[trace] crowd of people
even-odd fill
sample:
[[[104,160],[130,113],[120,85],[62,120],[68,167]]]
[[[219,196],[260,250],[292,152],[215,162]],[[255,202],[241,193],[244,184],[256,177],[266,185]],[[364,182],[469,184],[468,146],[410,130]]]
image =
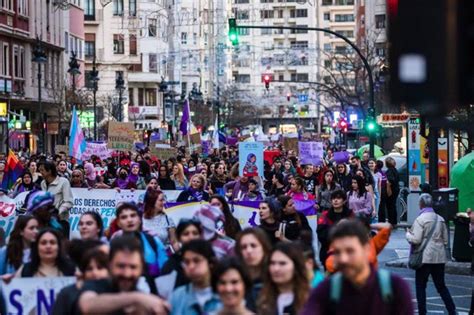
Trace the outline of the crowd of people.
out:
[[[399,180],[394,159],[388,157],[384,163],[370,158],[366,152],[362,157],[353,156],[346,162],[335,162],[329,148],[321,165],[300,165],[297,156],[282,154],[266,162],[262,176],[239,176],[238,150],[234,147],[225,147],[204,158],[197,154],[188,155],[184,151],[168,161],[160,161],[147,150],[136,153],[120,153],[104,160],[94,157],[87,161],[78,162],[62,153],[54,157],[32,156],[20,151],[19,160],[25,170],[12,188],[2,192],[14,197],[23,192],[29,192],[7,243],[0,251],[0,275],[6,283],[17,277],[42,277],[77,276],[76,283],[62,289],[55,301],[53,314],[151,314],[413,314],[409,287],[396,275],[378,268],[377,256],[388,242],[392,228],[397,224],[396,200],[399,190]],[[82,213],[79,223],[80,239],[70,239],[68,215],[74,203],[71,188],[131,190],[145,189],[143,204],[124,202],[117,205],[115,219],[106,228],[100,215],[95,212]],[[192,217],[175,222],[166,212],[166,190],[180,190],[176,202],[200,202]],[[232,215],[232,204],[238,201],[259,202],[257,227],[245,227]],[[420,314],[427,310],[421,292],[426,276],[437,271],[429,268],[417,277],[417,292]],[[301,201],[310,201],[318,217],[315,229],[298,207]],[[419,244],[423,238],[416,229],[407,237],[412,244]],[[450,313],[456,309],[447,296],[443,290]],[[6,165],[0,158],[0,178]],[[430,207],[429,200],[423,199],[424,208]],[[138,281],[145,278],[145,291]]]

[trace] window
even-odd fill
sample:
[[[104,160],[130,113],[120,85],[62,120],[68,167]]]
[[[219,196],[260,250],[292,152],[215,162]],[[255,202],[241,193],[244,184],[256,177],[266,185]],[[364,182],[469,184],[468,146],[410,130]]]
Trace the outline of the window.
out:
[[[379,15],[375,15],[375,19],[376,29],[383,29],[385,28],[386,20],[386,16],[385,14],[381,14]]]
[[[18,77],[19,75],[19,47],[16,45],[14,45],[13,48],[13,77]]]
[[[4,76],[10,76],[10,67],[9,69],[10,61],[10,51],[9,46],[7,43],[3,43],[2,50],[2,65],[1,70],[2,70],[0,74]]]
[[[279,74],[278,77],[278,81],[284,81],[284,74]]]
[[[113,0],[113,15],[118,16],[122,16],[123,14],[124,9],[123,6],[123,0]]]
[[[336,0],[335,3],[335,5],[354,5],[354,0]]]
[[[13,0],[4,0],[0,1],[2,2],[2,7],[7,10],[13,11]]]
[[[129,0],[129,16],[134,16],[132,17],[136,16],[137,12],[137,0]]]
[[[148,19],[148,36],[151,37],[156,37],[157,35],[157,19],[153,18],[149,18],[151,19]]]
[[[336,32],[346,37],[350,38],[354,38],[354,31],[352,30],[341,30]]]
[[[330,43],[325,43],[324,46],[324,51],[325,51],[327,52],[332,50],[332,47]]]
[[[87,41],[86,39],[85,44],[85,58],[87,59],[91,59],[94,57],[95,53],[95,41]]]
[[[376,55],[379,57],[386,57],[386,51],[385,44],[383,43],[376,43],[375,46],[376,51]]]
[[[196,45],[197,43],[197,36],[198,38],[197,33],[193,33],[193,44]]]
[[[238,83],[250,83],[250,74],[236,74],[234,77],[235,82]]]
[[[300,33],[308,33],[308,30],[307,29],[303,29],[301,30],[291,30],[291,34]],[[296,27],[304,28],[308,28],[308,25],[296,25]]]
[[[261,29],[261,35],[271,35],[272,33],[272,29]]]
[[[143,106],[144,104],[144,90],[143,88],[139,88],[138,91],[138,106]]]
[[[324,19],[325,21],[329,21],[330,19],[330,13],[324,13]]]
[[[87,20],[95,20],[95,0],[85,0],[84,5],[84,19]]]
[[[291,81],[296,82],[305,82],[309,81],[309,77],[308,73],[292,73],[291,76]]]
[[[277,11],[278,13],[278,18],[283,18],[284,16],[284,10],[281,10],[281,9]]]
[[[248,28],[239,28],[241,29],[237,29],[239,35],[242,36],[246,36],[250,34],[248,33],[250,33]]]
[[[65,32],[65,36],[64,40],[65,39],[64,43],[65,47],[65,53],[68,53],[69,51],[69,36],[67,31]]]
[[[153,72],[156,73],[158,69],[157,64],[157,54],[150,53],[149,56],[149,72]]]
[[[207,46],[208,44],[208,34],[206,31],[204,34],[204,45]]]
[[[17,77],[21,78],[25,78],[25,60],[26,62],[25,55],[25,48],[20,46],[19,71],[19,72]]]
[[[272,10],[261,10],[260,13],[261,18],[264,19],[270,19],[274,18],[274,11]]]
[[[249,0],[234,0],[234,3],[237,4],[248,4],[249,2]]]
[[[181,94],[184,94],[184,96],[187,92],[187,82],[181,82]]]
[[[134,88],[129,88],[128,91],[128,105],[131,106],[135,106],[134,99]]]
[[[306,9],[293,9],[291,10],[290,11],[290,18],[299,18],[308,17],[308,10]]]
[[[324,60],[324,67],[327,69],[332,69],[332,61],[330,60]]]
[[[244,20],[248,20],[249,18],[249,11],[247,10],[238,10],[236,16],[237,19]]]
[[[113,39],[114,47],[114,54],[124,54],[124,36],[121,34],[114,34],[114,41]]]
[[[92,71],[90,70],[86,70],[85,73],[85,87],[89,89],[93,89],[94,87],[94,82],[92,78]]]
[[[157,93],[156,89],[148,88],[145,91],[145,106],[156,106],[157,104],[157,97],[156,93]]]
[[[335,17],[335,22],[354,22],[354,14],[336,14]]]
[[[132,34],[130,34],[129,41],[129,45],[130,55],[137,55],[137,39],[136,35]]]
[[[18,0],[18,13],[22,15],[27,16],[28,14],[28,0]]]
[[[187,34],[186,32],[182,32],[181,35],[181,44],[185,44],[183,45],[187,44]]]
[[[306,41],[292,41],[290,42],[291,48],[297,48],[295,49],[302,48],[308,48],[308,42]]]
[[[325,6],[331,5],[333,4],[333,0],[322,0],[322,5]]]
[[[187,69],[187,57],[182,57],[181,63],[181,67],[183,70]]]

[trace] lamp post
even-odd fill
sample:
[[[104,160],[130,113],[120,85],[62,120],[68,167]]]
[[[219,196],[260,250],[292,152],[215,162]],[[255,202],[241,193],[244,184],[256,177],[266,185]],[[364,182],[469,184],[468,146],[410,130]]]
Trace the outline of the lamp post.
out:
[[[73,93],[75,93],[76,87],[76,83],[75,79],[76,75],[80,75],[81,74],[80,67],[77,60],[76,55],[77,54],[73,51],[72,50],[69,64],[69,66],[68,73],[71,74],[72,78],[72,83]]]
[[[37,36],[36,40],[36,44],[33,50],[33,56],[32,61],[38,64],[37,72],[38,90],[39,115],[40,117],[39,122],[41,131],[41,144],[39,148],[40,153],[45,153],[46,146],[45,145],[45,128],[43,118],[44,118],[42,105],[41,82],[42,77],[41,72],[41,64],[47,62],[47,57],[42,44],[41,39]]]
[[[118,103],[119,108],[118,121],[122,122],[122,116],[123,112],[122,107],[122,95],[125,88],[124,83],[123,75],[122,72],[119,72],[117,77],[116,80],[116,90],[118,90],[119,94],[119,105]]]
[[[93,64],[93,68],[90,74],[90,80],[92,81],[93,85],[93,102],[94,122],[94,141],[98,141],[97,124],[97,104],[96,93],[97,95],[99,77],[98,76],[99,72],[96,68],[96,58],[94,54]]]

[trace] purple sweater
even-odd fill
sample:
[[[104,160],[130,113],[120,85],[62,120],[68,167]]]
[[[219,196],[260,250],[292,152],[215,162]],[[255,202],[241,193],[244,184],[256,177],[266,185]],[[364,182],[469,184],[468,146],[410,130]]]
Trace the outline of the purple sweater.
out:
[[[358,288],[354,287],[349,281],[343,279],[341,298],[338,304],[334,305],[330,299],[330,278],[324,280],[319,286],[312,290],[308,299],[300,315],[324,315],[328,314],[339,315],[367,315],[371,314],[384,315],[410,315],[414,314],[412,299],[409,287],[403,279],[396,275],[391,274],[391,280],[393,296],[393,300],[388,304],[384,303],[381,294],[376,274],[372,268],[372,272],[365,286]]]
[[[373,209],[372,208],[372,194],[369,192],[364,193],[361,197],[359,197],[357,192],[352,192],[352,191],[348,193],[348,207],[356,214],[359,212],[363,212],[368,215],[372,214]]]

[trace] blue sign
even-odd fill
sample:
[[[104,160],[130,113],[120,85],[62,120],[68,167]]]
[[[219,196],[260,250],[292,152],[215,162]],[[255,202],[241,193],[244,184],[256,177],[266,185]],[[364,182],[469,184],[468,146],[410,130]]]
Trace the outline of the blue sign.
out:
[[[308,95],[306,94],[299,94],[298,97],[298,101],[301,103],[303,103],[308,101]]]

